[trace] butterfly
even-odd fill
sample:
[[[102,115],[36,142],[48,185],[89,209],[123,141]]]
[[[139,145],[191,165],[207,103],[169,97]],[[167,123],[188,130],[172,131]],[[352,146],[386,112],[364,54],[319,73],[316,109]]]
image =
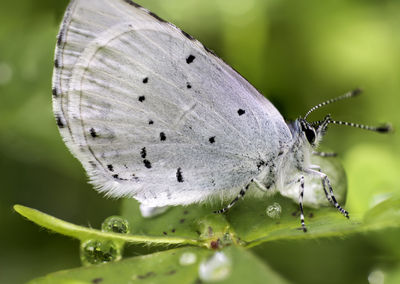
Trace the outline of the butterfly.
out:
[[[255,184],[263,191],[282,190],[293,182],[299,185],[299,201],[302,229],[306,231],[303,210],[304,175],[311,175],[319,177],[328,200],[344,215],[349,215],[336,201],[328,176],[312,167],[310,160],[329,124],[347,124],[332,120],[329,115],[321,121],[310,122],[306,120],[309,113],[325,104],[358,95],[359,89],[314,107],[307,115],[287,124],[279,111],[244,78],[193,37],[144,8],[129,0],[72,0],[67,8],[58,37],[55,54],[53,80],[53,110],[61,135],[71,152],[82,164],[95,188],[109,197],[133,197],[146,206],[159,207],[170,205],[184,205],[216,199],[232,200],[228,206],[215,212],[223,213],[233,206],[239,198],[243,197],[251,184]],[[383,132],[387,132],[389,128],[385,126],[378,128],[361,126],[366,129]]]

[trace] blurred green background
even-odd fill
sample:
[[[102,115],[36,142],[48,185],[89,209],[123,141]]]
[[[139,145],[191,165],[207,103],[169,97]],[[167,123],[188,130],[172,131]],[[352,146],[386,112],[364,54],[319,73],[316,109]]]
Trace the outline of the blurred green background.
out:
[[[304,114],[313,105],[359,86],[366,90],[363,96],[351,101],[341,102],[314,113],[310,119],[321,119],[328,111],[335,119],[374,124],[389,121],[396,128],[400,123],[400,0],[367,1],[323,1],[315,0],[295,1],[273,0],[149,0],[138,2],[197,38],[236,69],[277,106],[284,117],[293,119]],[[60,137],[51,111],[51,82],[54,48],[59,24],[68,1],[40,0],[2,0],[0,4],[0,200],[0,252],[0,283],[19,283],[55,271],[79,266],[78,242],[64,237],[46,232],[13,212],[12,205],[17,203],[32,207],[71,222],[98,228],[103,218],[118,213],[120,201],[103,198],[87,184],[85,174],[78,161],[71,156]],[[267,243],[257,253],[289,280],[300,283],[369,283],[384,283],[375,280],[400,274],[400,229],[355,236],[340,240],[299,241]],[[350,212],[361,213],[383,198],[400,193],[400,134],[381,135],[333,125],[327,135],[323,145],[338,152],[348,175],[349,193],[346,207]]]

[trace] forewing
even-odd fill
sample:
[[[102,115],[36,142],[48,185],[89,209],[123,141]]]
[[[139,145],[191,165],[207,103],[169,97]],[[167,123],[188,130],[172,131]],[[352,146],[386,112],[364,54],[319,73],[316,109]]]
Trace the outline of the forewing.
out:
[[[56,53],[53,87],[53,104],[56,117],[61,133],[72,152],[82,163],[97,189],[111,196],[131,196],[148,205],[155,206],[186,204],[201,201],[214,196],[231,197],[237,193],[234,189],[240,189],[260,172],[260,161],[264,161],[280,150],[280,144],[289,138],[290,134],[279,112],[244,79],[197,41],[171,24],[166,22],[132,2],[121,0],[76,0],[71,2],[60,32]]]

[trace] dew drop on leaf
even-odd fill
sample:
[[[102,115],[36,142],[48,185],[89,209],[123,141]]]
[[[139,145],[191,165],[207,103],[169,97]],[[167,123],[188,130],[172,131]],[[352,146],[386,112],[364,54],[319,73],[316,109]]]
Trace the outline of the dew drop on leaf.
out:
[[[140,207],[139,207],[141,214],[143,218],[151,218],[159,215],[167,211],[169,207],[170,206],[158,207],[151,207],[140,204]]]
[[[368,276],[368,283],[371,284],[384,284],[384,280],[385,276],[383,272],[381,270],[377,269],[372,271],[371,271],[369,275]]]
[[[280,217],[282,210],[281,205],[279,203],[275,202],[273,204],[267,207],[266,212],[266,213],[270,218],[275,219],[280,218]]]
[[[195,263],[197,259],[197,258],[196,254],[189,252],[184,252],[180,257],[179,261],[180,265],[185,266],[187,266]]]
[[[199,278],[203,281],[207,282],[211,282],[220,281],[225,279],[230,276],[231,270],[231,260],[222,252],[216,252],[212,257],[208,259],[201,262],[199,268]]]
[[[117,233],[126,234],[130,233],[130,226],[128,220],[122,217],[118,216],[110,216],[104,220],[101,227],[103,232],[112,232]]]
[[[81,261],[84,266],[88,266],[90,265],[110,262],[120,260],[122,256],[121,251],[115,243],[111,241],[87,240],[89,241],[82,242],[80,248],[80,255]]]

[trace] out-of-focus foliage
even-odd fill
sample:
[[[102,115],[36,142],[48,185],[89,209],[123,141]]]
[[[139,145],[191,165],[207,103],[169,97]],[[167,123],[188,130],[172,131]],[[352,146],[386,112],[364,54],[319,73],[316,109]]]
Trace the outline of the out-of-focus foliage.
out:
[[[365,90],[365,94],[351,102],[341,102],[314,113],[310,118],[318,120],[329,112],[333,118],[373,124],[388,121],[396,128],[400,123],[398,109],[400,102],[400,2],[396,0],[374,1],[353,1],[223,0],[143,0],[138,2],[190,33],[216,52],[244,76],[275,104],[286,118],[294,118],[305,113],[313,105],[358,86]],[[119,202],[103,198],[87,185],[83,170],[63,144],[54,122],[51,109],[51,87],[52,61],[58,25],[68,1],[39,0],[5,0],[0,2],[0,166],[1,187],[0,210],[1,238],[0,283],[19,283],[57,270],[79,266],[79,244],[63,237],[46,233],[24,221],[12,211],[12,204],[18,203],[30,206],[75,223],[97,227],[104,218],[119,212]],[[255,252],[289,280],[299,283],[363,283],[381,277],[394,281],[399,278],[400,230],[388,230],[382,233],[355,236],[340,240],[270,242]],[[385,136],[333,125],[329,130],[322,146],[338,151],[349,180],[347,208],[353,214],[362,214],[381,201],[400,192],[400,135],[396,133]]]

